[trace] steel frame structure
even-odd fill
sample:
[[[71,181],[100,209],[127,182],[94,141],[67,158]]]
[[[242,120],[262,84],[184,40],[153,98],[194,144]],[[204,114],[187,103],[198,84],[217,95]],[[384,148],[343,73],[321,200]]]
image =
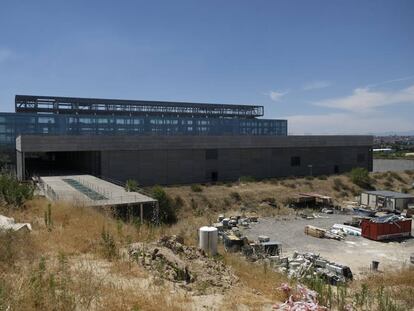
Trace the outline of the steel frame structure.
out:
[[[90,115],[110,115],[147,116],[160,116],[169,115],[191,117],[226,118],[249,119],[253,119],[264,115],[264,106],[238,105],[196,103],[155,101],[129,100],[65,97],[42,96],[20,95],[15,95],[15,111],[21,113],[38,113],[61,114]]]

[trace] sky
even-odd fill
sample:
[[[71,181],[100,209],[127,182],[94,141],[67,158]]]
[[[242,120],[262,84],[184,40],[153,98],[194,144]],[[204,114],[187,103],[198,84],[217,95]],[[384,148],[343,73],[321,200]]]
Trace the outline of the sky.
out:
[[[13,111],[15,94],[178,101],[265,105],[265,118],[288,118],[289,134],[371,134],[414,131],[414,0],[365,1],[357,0],[288,0],[284,1],[270,0],[216,0],[86,1],[0,0],[0,111]]]

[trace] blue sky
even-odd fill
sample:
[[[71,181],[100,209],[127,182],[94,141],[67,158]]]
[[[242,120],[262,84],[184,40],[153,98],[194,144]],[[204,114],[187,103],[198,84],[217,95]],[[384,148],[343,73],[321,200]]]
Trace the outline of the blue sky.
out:
[[[68,96],[249,104],[264,105],[266,118],[288,118],[290,132],[298,134],[372,133],[414,130],[414,1],[361,1],[311,0],[263,1],[214,1],[182,0],[148,1],[44,1],[2,0],[0,4],[0,111],[13,111],[14,94],[34,94]]]

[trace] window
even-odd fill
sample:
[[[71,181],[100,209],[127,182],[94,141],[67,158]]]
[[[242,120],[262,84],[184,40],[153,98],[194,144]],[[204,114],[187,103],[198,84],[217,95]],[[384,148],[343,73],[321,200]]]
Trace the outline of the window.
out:
[[[210,160],[217,159],[218,157],[218,150],[216,149],[207,149],[206,152],[205,156],[206,160]]]
[[[295,157],[291,157],[291,166],[300,166],[301,164],[301,158],[298,156],[293,156]]]
[[[357,155],[357,162],[360,163],[365,161],[365,154],[361,153]]]

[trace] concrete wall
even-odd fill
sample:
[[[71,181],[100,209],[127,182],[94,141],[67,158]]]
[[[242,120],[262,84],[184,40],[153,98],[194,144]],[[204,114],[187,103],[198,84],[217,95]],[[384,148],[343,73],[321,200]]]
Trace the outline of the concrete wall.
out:
[[[101,176],[121,181],[136,179],[141,185],[203,183],[203,182],[236,180],[242,176],[251,176],[257,179],[288,176],[325,175],[346,172],[357,166],[372,170],[372,136],[286,136],[187,136],[183,137],[171,136],[27,136],[20,136],[16,142],[17,150],[29,152],[99,151],[101,156],[100,163],[101,167],[100,172]],[[300,158],[300,165],[292,167],[292,157]]]

